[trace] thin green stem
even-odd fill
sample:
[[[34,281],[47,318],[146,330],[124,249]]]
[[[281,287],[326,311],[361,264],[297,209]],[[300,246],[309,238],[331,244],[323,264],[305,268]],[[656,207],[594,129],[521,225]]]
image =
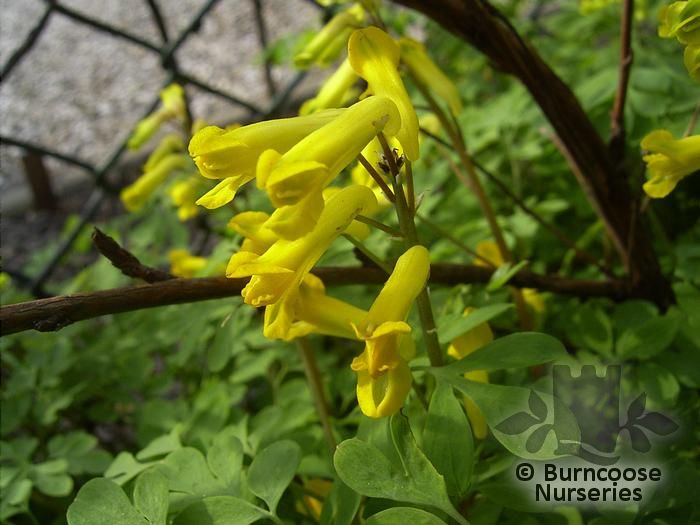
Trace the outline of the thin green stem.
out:
[[[381,222],[366,216],[362,215],[357,215],[354,220],[356,220],[383,231],[393,236],[399,238],[403,236],[402,232],[392,227]]]
[[[405,169],[407,185],[407,191],[408,205],[409,213],[411,217],[415,217],[416,211],[415,191],[414,184],[414,180],[413,176],[412,165],[410,161],[406,160],[405,165]]]
[[[413,217],[410,214],[403,188],[398,178],[399,170],[392,151],[384,135],[381,132],[378,136],[391,171],[393,188],[396,199],[395,207],[400,227],[404,235],[407,248],[420,245]],[[427,285],[416,298],[418,309],[428,356],[432,366],[440,366],[444,363],[437,335],[437,330],[434,319]]]
[[[416,217],[441,237],[446,239],[468,255],[480,260],[490,266],[494,266],[490,261],[460,241],[450,233],[435,223],[434,223],[421,214],[416,214]]]
[[[387,273],[387,274],[391,274],[392,268],[383,261],[375,254],[370,250],[360,241],[354,237],[348,234],[343,234],[343,237],[352,243],[357,249],[377,266]]]
[[[327,444],[332,458],[334,454],[337,445],[330,421],[330,415],[321,377],[313,350],[307,338],[302,337],[297,340],[304,367],[305,372],[312,396],[314,400]]]

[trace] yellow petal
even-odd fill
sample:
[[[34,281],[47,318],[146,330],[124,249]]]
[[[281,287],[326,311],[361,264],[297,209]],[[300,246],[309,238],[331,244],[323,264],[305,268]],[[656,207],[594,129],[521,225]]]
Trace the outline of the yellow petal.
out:
[[[414,246],[405,252],[398,260],[389,278],[371,307],[367,317],[359,327],[360,332],[370,335],[385,322],[400,321],[405,320],[414,301],[418,295],[423,289],[427,281],[430,269],[430,256],[428,250],[422,246]]]
[[[225,178],[212,189],[196,201],[196,204],[204,207],[208,209],[215,209],[225,205],[233,200],[238,189],[253,178],[252,176],[246,176],[242,175]]]
[[[162,115],[154,114],[148,116],[140,121],[136,126],[129,139],[128,138],[127,147],[131,150],[137,150],[141,147],[153,137],[159,129],[163,121]]]
[[[493,341],[493,334],[487,322],[483,323],[455,339],[450,345],[448,349],[448,355],[456,359],[461,359],[478,349]]]
[[[294,58],[295,67],[299,69],[306,69],[314,63],[322,67],[330,65],[338,56],[346,44],[350,32],[361,24],[364,19],[364,11],[361,6],[357,5],[343,11],[334,16]]]
[[[347,100],[348,93],[359,78],[358,77],[346,59],[336,71],[324,83],[316,96],[303,104],[300,110],[300,115],[306,115],[323,109],[332,108],[338,108],[343,106]]]
[[[171,268],[170,272],[175,276],[189,278],[194,276],[207,266],[207,259],[199,256],[193,256],[189,251],[182,249],[170,250],[168,257],[169,257]]]
[[[208,126],[198,131],[192,138],[189,144],[189,152],[203,176],[216,179],[234,176],[254,174],[259,155],[267,149],[273,148],[281,153],[285,152],[305,136],[331,121],[342,113],[343,109],[321,111],[302,117],[269,120],[229,130],[225,130],[214,126]]]
[[[161,141],[148,158],[143,167],[143,171],[147,172],[153,169],[163,158],[172,153],[184,151],[184,144],[182,140],[178,135],[172,134],[167,134]]]
[[[389,416],[397,412],[403,405],[411,387],[412,378],[410,370],[406,362],[401,360],[397,367],[375,378],[366,371],[357,371],[358,380],[356,392],[361,411],[368,417],[377,418]]]
[[[505,262],[502,257],[501,253],[495,241],[489,239],[489,240],[480,241],[476,247],[476,253],[481,257],[474,260],[474,264],[478,266],[489,266],[483,259],[490,262],[492,266],[497,267],[502,266]]]
[[[396,135],[403,148],[408,159],[413,161],[418,159],[419,155],[418,134],[418,120],[414,109],[397,69],[399,60],[399,47],[389,35],[377,27],[367,27],[369,28],[353,31],[348,44],[348,55],[350,63],[356,73],[366,80],[372,93],[377,96],[385,96],[391,99],[397,106],[401,119],[401,127]],[[391,131],[387,129],[387,134],[392,135]]]
[[[265,188],[273,203],[277,207],[295,204],[306,195],[321,190],[349,164],[353,161],[366,145],[383,129],[395,131],[399,125],[400,119],[396,106],[388,98],[376,96],[368,98],[353,105],[332,121],[305,137],[282,156],[278,156],[276,151],[266,152],[260,157],[257,168],[258,185]]]
[[[461,112],[462,106],[458,91],[456,87],[452,82],[438,67],[432,60],[427,53],[423,45],[412,39],[403,37],[399,41],[402,62],[406,64],[412,74],[420,83],[433,92],[447,103],[452,113],[456,115]]]
[[[142,208],[146,201],[153,193],[166,179],[170,175],[174,172],[186,168],[189,164],[189,159],[181,154],[172,154],[165,157],[152,169],[145,173],[129,186],[122,190],[120,196],[125,208],[130,211],[136,211]]]
[[[697,82],[700,82],[700,44],[696,45],[687,45],[684,51],[684,64],[691,78]]]

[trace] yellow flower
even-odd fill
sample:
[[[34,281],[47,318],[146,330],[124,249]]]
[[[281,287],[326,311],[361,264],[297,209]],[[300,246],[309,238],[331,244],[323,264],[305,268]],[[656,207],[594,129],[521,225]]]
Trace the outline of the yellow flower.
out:
[[[240,234],[244,239],[241,247],[241,251],[255,253],[261,255],[278,240],[277,236],[264,225],[270,216],[266,212],[251,211],[236,214],[228,223],[228,227]]]
[[[163,158],[170,154],[184,151],[184,144],[181,138],[175,134],[165,135],[158,145],[149,156],[143,167],[143,171],[147,172],[154,168]]]
[[[423,289],[428,278],[430,268],[429,251],[421,246],[414,246],[408,250],[399,258],[391,275],[365,317],[359,324],[353,324],[357,338],[365,341],[366,346],[362,354],[354,359],[351,366],[358,376],[357,394],[359,406],[364,414],[370,417],[384,417],[394,413],[400,409],[410,389],[411,375],[407,362],[415,351],[410,334],[411,328],[405,321],[415,299]]]
[[[352,324],[360,323],[367,314],[367,312],[350,304],[326,295],[323,283],[320,279],[312,274],[307,274],[300,287],[296,303],[293,307],[293,319],[287,332],[281,338],[285,340],[290,340],[313,333],[349,339],[356,339]]]
[[[659,25],[658,32],[659,36],[663,38],[671,38],[675,37],[681,43],[687,45],[700,45],[700,0],[688,0],[675,2],[667,6],[662,7],[658,14]]]
[[[193,255],[188,251],[184,249],[176,249],[169,252],[169,259],[171,266],[171,272],[174,276],[189,278],[194,276],[203,270],[207,264],[207,259],[203,257]]]
[[[381,130],[386,129],[389,133],[397,131],[400,119],[395,106],[387,97],[373,96],[353,105],[332,121],[307,136],[282,155],[276,150],[266,150],[260,157],[257,168],[257,185],[266,190],[274,206],[278,208],[266,226],[282,237],[292,239],[304,234],[312,229],[323,208],[322,190],[344,169]]]
[[[687,45],[684,51],[684,64],[690,77],[697,82],[700,82],[700,45]]]
[[[255,306],[266,306],[264,335],[273,338],[284,338],[294,318],[294,308],[302,281],[330,245],[350,224],[356,215],[368,207],[376,206],[374,195],[369,189],[361,186],[351,186],[344,189],[331,198],[322,213],[314,229],[308,234],[293,241],[281,239],[277,241],[261,255],[250,252],[239,252],[231,257],[227,270],[227,276],[233,278],[252,276],[242,293],[245,303]]]
[[[129,138],[127,145],[129,149],[135,150],[139,148],[149,140],[158,130],[165,121],[178,118],[184,120],[186,114],[184,92],[183,88],[177,84],[171,84],[160,91],[161,105],[157,110],[139,122]]]
[[[674,139],[672,134],[665,130],[655,130],[644,137],[641,143],[642,149],[650,151],[643,158],[646,163],[650,178],[642,187],[649,197],[656,198],[662,198],[666,196],[673,190],[680,180],[700,169],[700,135],[695,135],[679,139]]]
[[[254,178],[258,158],[264,150],[273,147],[280,152],[285,152],[305,136],[339,116],[344,110],[325,110],[306,116],[293,118],[269,120],[229,130],[225,130],[215,126],[208,126],[195,133],[189,144],[189,152],[202,176],[213,179],[225,179],[212,190],[198,200],[197,204],[212,209],[222,206],[231,201],[240,187]]]
[[[306,69],[315,63],[321,67],[327,67],[337,58],[347,42],[349,36],[353,29],[360,26],[363,22],[365,14],[363,8],[359,5],[355,5],[350,8],[339,13],[332,18],[294,58],[294,65],[300,69]]]
[[[169,190],[169,194],[173,204],[177,207],[179,220],[184,222],[194,217],[199,213],[199,209],[196,204],[197,197],[202,184],[201,179],[195,176],[191,176],[186,179],[175,183]]]
[[[120,197],[126,209],[130,211],[137,211],[142,208],[145,203],[150,196],[166,179],[173,172],[187,168],[190,164],[189,158],[182,154],[169,154],[162,158],[157,164],[153,166],[133,183],[121,191]]]
[[[493,340],[493,334],[487,322],[485,322],[475,327],[471,330],[455,339],[450,345],[448,349],[448,355],[456,359],[461,359],[489,343]],[[479,408],[469,397],[465,396],[464,401],[465,408],[471,425],[474,436],[480,439],[484,439],[488,431],[488,427],[484,416]],[[488,383],[488,375],[486,371],[480,370],[466,372],[463,376],[470,381]],[[475,308],[467,307],[464,312],[465,317],[471,314]]]
[[[399,44],[401,52],[401,61],[406,65],[413,76],[423,85],[435,93],[447,103],[452,113],[456,115],[461,112],[462,106],[458,91],[456,87],[452,82],[438,67],[429,56],[422,44],[412,39],[403,37],[399,40]]]
[[[303,104],[300,109],[300,115],[306,115],[324,109],[342,107],[352,96],[351,89],[358,79],[358,77],[346,58],[340,66],[323,84],[317,95]]]
[[[399,47],[389,35],[377,27],[368,28],[354,31],[350,37],[348,44],[348,55],[350,63],[356,73],[366,80],[369,87],[369,91],[375,95],[388,97],[396,104],[401,118],[401,127],[396,135],[403,148],[408,159],[413,161],[418,159],[419,155],[418,134],[418,120],[414,109],[398,71],[398,67],[400,52]]]
[[[311,478],[303,483],[304,490],[303,503],[299,500],[295,506],[297,511],[304,515],[311,513],[311,517],[318,522],[321,515],[324,501],[332,489],[333,482],[319,478]]]

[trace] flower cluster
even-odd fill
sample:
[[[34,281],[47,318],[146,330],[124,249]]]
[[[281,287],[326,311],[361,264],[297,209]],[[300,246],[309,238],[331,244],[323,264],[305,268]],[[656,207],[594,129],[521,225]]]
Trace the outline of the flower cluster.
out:
[[[388,187],[404,184],[398,172],[403,164],[419,159],[419,122],[398,68],[403,65],[418,81],[430,87],[455,113],[462,107],[456,89],[430,59],[421,44],[408,39],[396,40],[377,26],[362,27],[375,4],[363,1],[340,12],[297,54],[295,62],[299,67],[324,66],[339,58],[340,65],[314,97],[302,106],[299,116],[265,121],[231,129],[208,126],[198,131],[189,142],[189,154],[203,177],[218,181],[215,187],[198,199],[196,204],[213,210],[229,204],[249,181],[268,196],[271,211],[244,211],[233,216],[228,226],[243,238],[240,249],[230,257],[225,274],[231,278],[250,278],[242,293],[245,304],[264,308],[264,336],[288,341],[311,334],[321,334],[353,340],[364,344],[364,350],[352,361],[351,368],[357,375],[357,401],[363,413],[372,418],[393,415],[403,404],[413,382],[408,362],[417,353],[407,318],[414,302],[425,288],[430,268],[429,251],[412,241],[396,261],[387,280],[368,311],[328,295],[323,282],[310,271],[340,235],[362,240],[368,233],[368,226],[355,219],[370,216],[389,206],[395,197]],[[353,166],[351,184],[338,184],[342,171]],[[365,80],[367,88],[358,101],[357,80]],[[346,57],[338,57],[347,48]]]
[[[658,33],[661,38],[676,38],[680,44],[685,45],[684,56],[684,63],[689,74],[695,81],[700,82],[700,0],[690,0],[686,1],[676,1],[667,6],[662,7],[658,14],[659,25]]]

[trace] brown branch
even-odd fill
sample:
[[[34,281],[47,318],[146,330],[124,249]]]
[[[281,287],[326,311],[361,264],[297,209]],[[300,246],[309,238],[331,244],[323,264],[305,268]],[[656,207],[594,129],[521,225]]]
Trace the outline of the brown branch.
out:
[[[2,336],[26,330],[55,331],[75,322],[106,315],[174,304],[188,303],[234,296],[240,293],[248,279],[228,279],[223,277],[185,279],[176,278],[151,284],[53,297],[4,306],[0,307],[0,319]],[[581,297],[608,297],[618,301],[632,296],[633,291],[627,289],[624,282],[615,280],[579,280],[539,274],[523,270],[511,278],[510,285]],[[326,267],[313,269],[313,273],[322,279],[327,285],[380,284],[385,282],[387,276],[380,268],[366,267]],[[487,267],[450,264],[436,264],[431,267],[430,283],[442,285],[453,285],[465,283],[487,283],[494,270]]]
[[[109,260],[118,269],[125,275],[133,278],[137,278],[149,283],[153,283],[167,280],[174,279],[173,275],[159,269],[146,266],[141,263],[138,258],[122,247],[111,237],[105,234],[95,226],[92,235],[92,241],[99,252]]]
[[[489,58],[498,69],[514,76],[522,82],[548,119],[576,168],[574,173],[593,207],[600,216],[627,270],[630,285],[638,296],[651,300],[664,308],[675,301],[670,285],[662,274],[651,243],[646,224],[637,225],[638,234],[630,251],[626,250],[632,223],[632,213],[636,206],[628,186],[626,174],[615,165],[607,147],[571,90],[521,37],[504,16],[495,8],[483,0],[394,0],[399,3],[423,13],[457,36],[470,43]]]
[[[611,153],[615,162],[622,162],[624,155],[625,132],[624,123],[624,113],[626,98],[633,59],[633,52],[631,46],[632,23],[634,7],[634,0],[624,0],[621,22],[620,41],[620,53],[619,74],[617,90],[611,115],[611,126],[610,147]]]

